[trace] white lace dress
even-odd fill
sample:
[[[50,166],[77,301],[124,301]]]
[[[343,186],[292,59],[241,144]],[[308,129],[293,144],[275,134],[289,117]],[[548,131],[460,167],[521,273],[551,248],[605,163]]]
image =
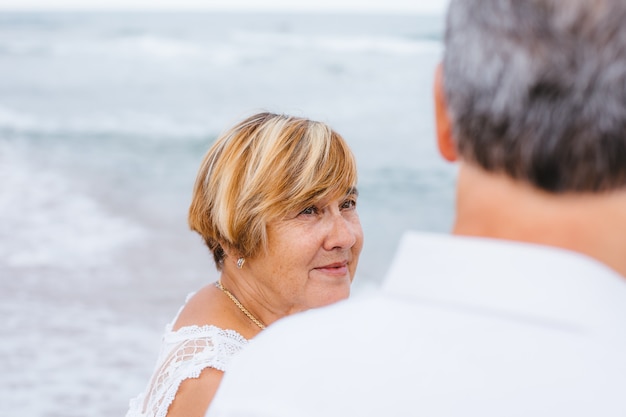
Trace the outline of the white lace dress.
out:
[[[212,325],[182,327],[176,331],[172,331],[173,326],[178,316],[166,328],[161,349],[154,372],[145,391],[130,401],[130,405],[126,417],[165,417],[181,383],[187,378],[197,378],[203,370],[209,367],[224,371],[231,357],[247,344],[248,340],[233,330],[225,330]]]

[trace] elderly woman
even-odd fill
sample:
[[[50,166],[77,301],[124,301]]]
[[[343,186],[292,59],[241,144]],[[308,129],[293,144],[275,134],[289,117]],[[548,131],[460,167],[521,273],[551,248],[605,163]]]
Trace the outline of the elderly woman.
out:
[[[220,277],[217,282],[204,287],[191,296],[167,331],[155,372],[145,392],[132,401],[128,416],[203,416],[232,357],[267,326],[286,315],[326,305],[348,297],[363,242],[363,235],[357,212],[356,167],[354,158],[343,138],[323,123],[290,116],[262,113],[244,120],[222,135],[205,155],[196,180],[189,215],[190,226],[202,236],[213,255]]]

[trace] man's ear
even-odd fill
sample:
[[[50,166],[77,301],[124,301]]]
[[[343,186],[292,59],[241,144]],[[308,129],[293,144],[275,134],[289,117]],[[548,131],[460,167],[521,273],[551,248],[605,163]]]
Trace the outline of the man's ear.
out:
[[[452,135],[451,124],[445,97],[443,74],[443,67],[441,63],[436,68],[434,83],[434,96],[437,142],[439,151],[443,158],[449,162],[453,162],[457,160],[457,154],[455,142]]]

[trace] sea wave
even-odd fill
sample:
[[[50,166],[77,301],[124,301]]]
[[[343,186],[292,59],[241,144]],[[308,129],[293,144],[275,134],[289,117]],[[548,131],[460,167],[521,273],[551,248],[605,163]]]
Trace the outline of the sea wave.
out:
[[[0,190],[0,216],[3,220],[0,230],[0,257],[6,265],[13,267],[68,267],[101,265],[111,259],[108,255],[130,243],[146,236],[147,232],[143,227],[127,219],[110,213],[94,199],[80,191],[71,179],[58,172],[46,168],[29,160],[27,150],[12,142],[0,141],[0,176],[2,183]]]
[[[208,136],[214,135],[218,127],[185,120],[177,120],[167,115],[136,111],[113,114],[82,114],[78,116],[53,116],[49,114],[44,116],[31,113],[26,113],[6,107],[0,106],[0,132],[6,136],[21,135],[32,137],[49,136],[69,138],[74,137],[111,136],[137,137],[156,139],[168,139],[173,140],[183,138],[187,140],[204,139]]]
[[[240,62],[241,59],[283,52],[287,49],[296,51],[301,50],[311,50],[345,53],[374,53],[396,55],[405,55],[438,50],[442,47],[440,40],[429,36],[415,37],[380,35],[307,34],[301,33],[265,31],[231,30],[218,42],[145,32],[120,34],[109,36],[92,34],[78,38],[38,37],[22,38],[15,36],[4,36],[0,38],[0,57],[4,55],[21,55],[47,57],[73,57],[133,60],[150,59],[163,61],[180,60],[208,60],[215,64],[227,65]]]
[[[281,49],[287,48],[297,50],[304,48],[345,53],[376,53],[400,55],[412,54],[426,51],[439,50],[442,43],[435,39],[423,38],[414,39],[406,37],[353,35],[295,34],[293,33],[240,31],[233,34],[233,38],[242,44],[252,44],[256,46],[263,46]]]

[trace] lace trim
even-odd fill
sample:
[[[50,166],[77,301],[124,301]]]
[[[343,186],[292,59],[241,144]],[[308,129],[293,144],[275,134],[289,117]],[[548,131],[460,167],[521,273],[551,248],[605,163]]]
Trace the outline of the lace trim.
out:
[[[145,392],[141,394],[130,402],[130,408],[125,417],[165,417],[169,407],[173,401],[181,383],[185,380],[191,378],[197,378],[204,369],[211,367],[224,372],[231,357],[245,346],[249,341],[234,330],[225,330],[212,325],[197,326],[197,325],[183,327],[174,332],[171,331],[172,323],[166,327],[166,332],[163,338],[163,343],[155,371]]]

